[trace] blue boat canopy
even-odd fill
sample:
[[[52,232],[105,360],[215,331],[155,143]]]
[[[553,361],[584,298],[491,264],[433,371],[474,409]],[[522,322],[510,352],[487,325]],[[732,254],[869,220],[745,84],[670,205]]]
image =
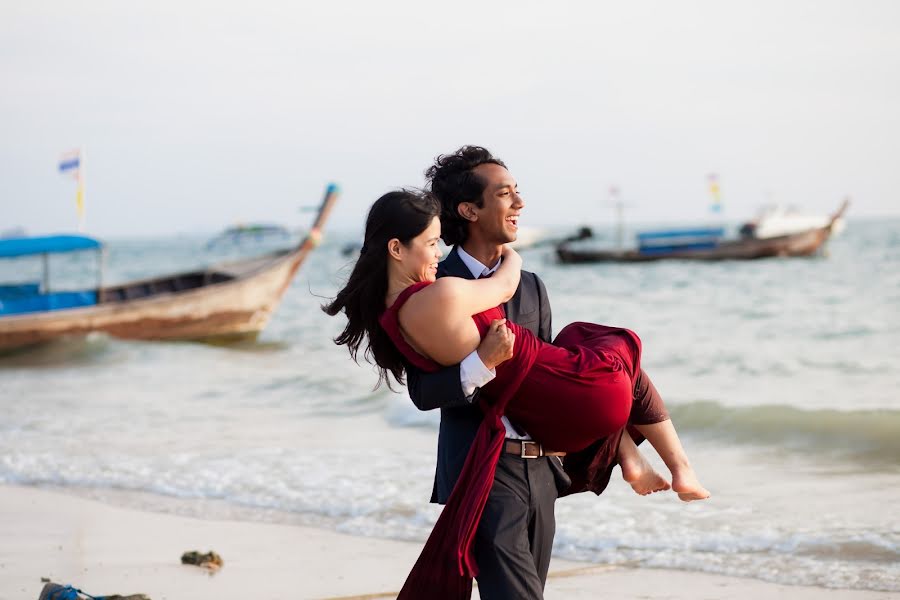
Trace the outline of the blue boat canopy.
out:
[[[5,239],[0,239],[0,258],[7,258],[38,254],[55,253],[62,253],[92,249],[99,249],[103,245],[100,241],[90,237],[77,235],[58,235],[56,236],[28,237]]]
[[[722,237],[726,231],[721,227],[702,227],[698,228],[672,229],[642,232],[637,234],[638,241],[648,241],[662,239],[695,238],[703,237],[708,238],[713,238]]]

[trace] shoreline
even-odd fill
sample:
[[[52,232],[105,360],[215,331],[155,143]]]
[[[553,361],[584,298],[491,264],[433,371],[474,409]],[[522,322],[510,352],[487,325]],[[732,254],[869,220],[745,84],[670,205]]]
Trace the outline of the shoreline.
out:
[[[152,600],[174,600],[182,598],[352,600],[394,598],[421,549],[421,543],[354,536],[302,525],[203,519],[119,507],[54,490],[16,485],[0,485],[0,600],[37,599],[44,576],[59,584],[70,584],[93,595],[146,593]],[[886,600],[894,593],[774,584],[754,579],[695,572],[596,564],[553,559],[545,593],[546,600],[583,599],[599,597],[666,599],[722,598],[748,600],[756,598]],[[179,564],[181,554],[188,550],[217,551],[225,561],[221,571],[212,575],[203,569]]]

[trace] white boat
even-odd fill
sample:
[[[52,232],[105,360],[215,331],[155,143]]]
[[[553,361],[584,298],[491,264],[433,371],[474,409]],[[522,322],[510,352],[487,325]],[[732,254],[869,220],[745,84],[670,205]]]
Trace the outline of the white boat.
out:
[[[517,239],[508,245],[518,251],[546,244],[552,242],[549,238],[547,231],[541,228],[525,226],[520,226],[517,232]]]
[[[773,205],[763,208],[755,219],[743,225],[740,230],[742,236],[763,239],[795,234],[827,226],[832,219],[832,215],[815,215],[801,212],[794,208],[781,205]],[[847,227],[842,217],[834,221],[831,228],[831,236],[837,235]]]

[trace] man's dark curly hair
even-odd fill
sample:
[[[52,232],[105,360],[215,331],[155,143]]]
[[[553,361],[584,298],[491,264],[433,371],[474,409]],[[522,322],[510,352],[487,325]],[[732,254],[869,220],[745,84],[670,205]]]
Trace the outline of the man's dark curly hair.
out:
[[[441,204],[441,213],[442,239],[449,245],[456,245],[464,243],[468,237],[468,228],[469,222],[460,216],[457,210],[458,205],[463,202],[471,202],[479,207],[483,207],[483,193],[487,183],[472,170],[479,165],[489,163],[507,167],[500,159],[493,157],[489,151],[483,147],[467,145],[460,148],[451,155],[439,155],[432,166],[426,170],[425,175],[433,195],[437,197]]]

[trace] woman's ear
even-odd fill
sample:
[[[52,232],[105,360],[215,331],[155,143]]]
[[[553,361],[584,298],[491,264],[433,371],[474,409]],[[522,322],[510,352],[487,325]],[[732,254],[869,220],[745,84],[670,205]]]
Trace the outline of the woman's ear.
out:
[[[467,202],[462,202],[457,205],[457,211],[460,216],[464,219],[471,222],[477,221],[477,215],[474,210],[474,206],[473,203]]]
[[[401,249],[402,245],[398,238],[393,238],[387,242],[387,246],[388,252],[391,258],[398,260],[402,260]]]

